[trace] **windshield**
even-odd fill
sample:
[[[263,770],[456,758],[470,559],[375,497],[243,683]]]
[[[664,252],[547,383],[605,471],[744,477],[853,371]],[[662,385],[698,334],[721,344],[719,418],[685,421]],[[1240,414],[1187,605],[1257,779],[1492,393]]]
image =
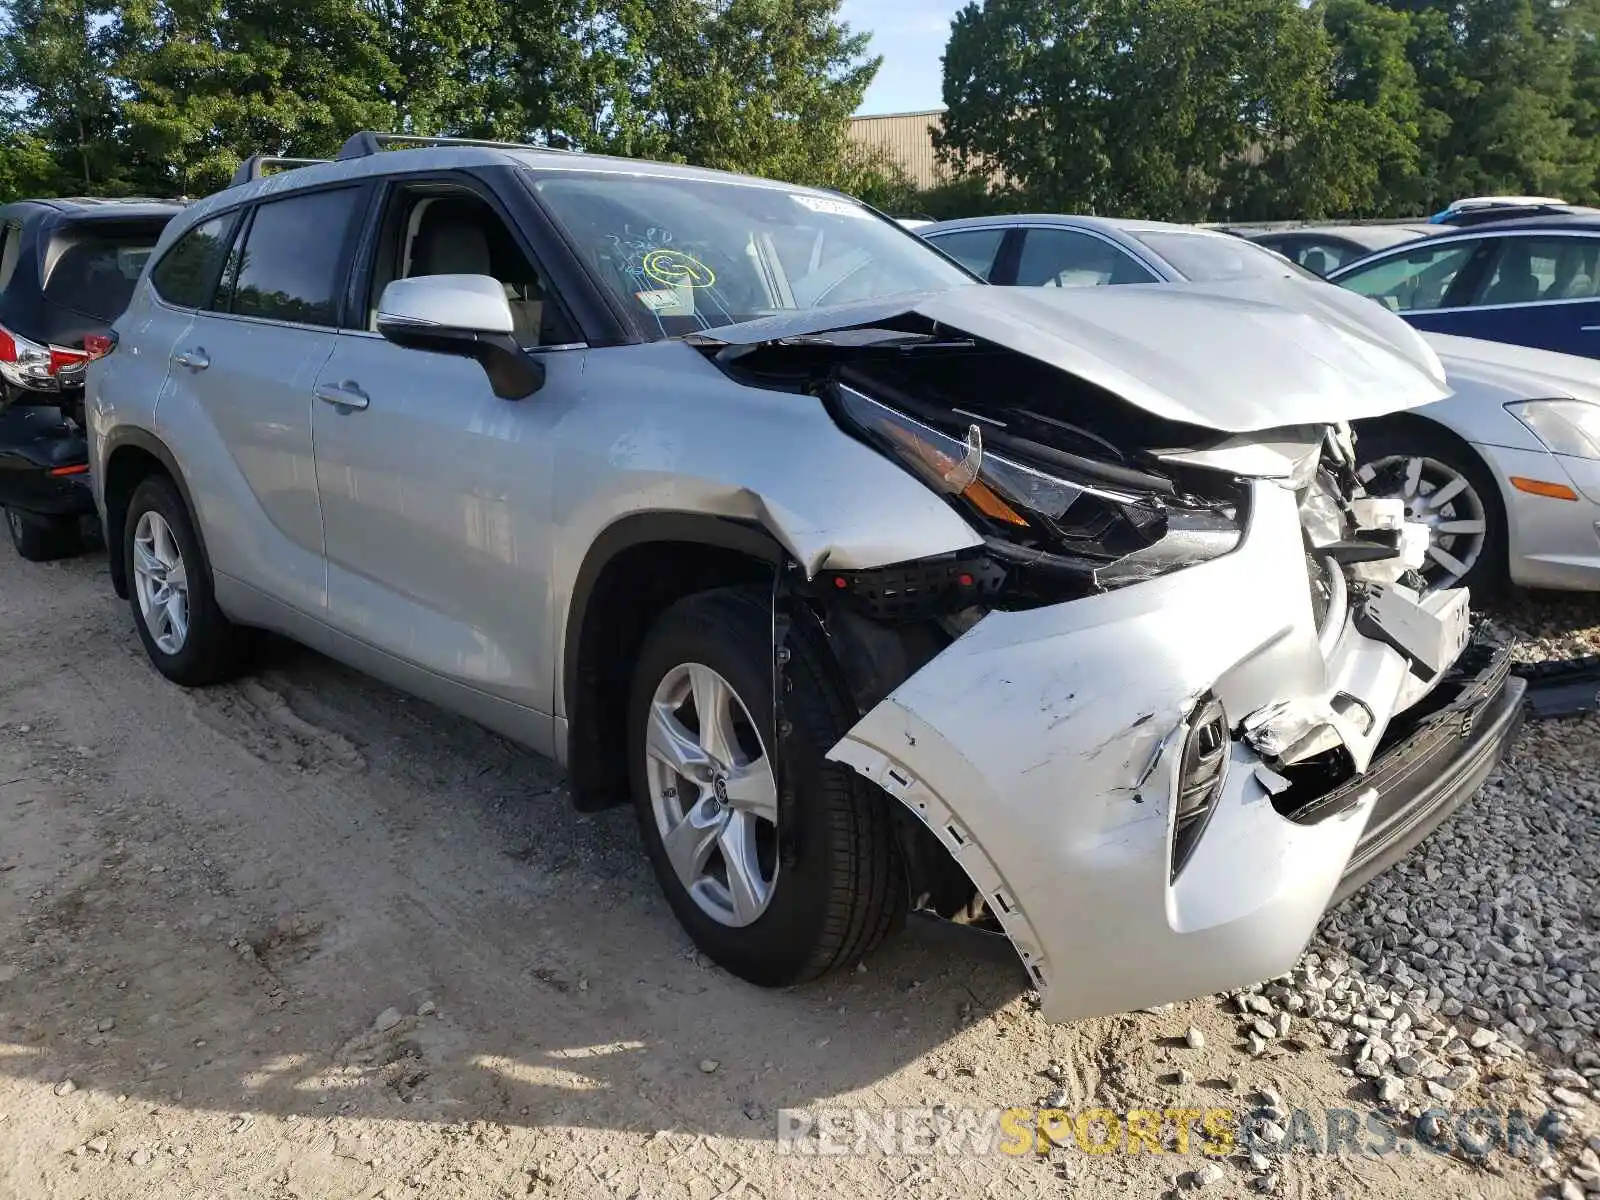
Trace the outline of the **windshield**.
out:
[[[765,184],[609,172],[536,173],[535,189],[592,270],[623,304],[668,338],[791,310],[812,309],[903,293],[979,285],[975,280],[915,236],[850,200]]]
[[[1231,235],[1161,231],[1133,230],[1132,235],[1148,246],[1186,279],[1195,282],[1214,282],[1241,279],[1276,278],[1295,276],[1315,280],[1321,279],[1267,248]]]

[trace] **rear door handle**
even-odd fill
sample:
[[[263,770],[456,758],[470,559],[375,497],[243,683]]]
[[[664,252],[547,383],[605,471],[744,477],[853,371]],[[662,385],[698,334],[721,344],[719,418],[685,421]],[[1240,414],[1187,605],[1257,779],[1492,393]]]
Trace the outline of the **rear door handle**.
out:
[[[371,398],[354,382],[347,381],[339,385],[325,384],[316,387],[315,394],[318,399],[336,407],[345,409],[362,410],[368,407]]]
[[[174,362],[178,365],[196,371],[206,370],[209,366],[210,360],[202,346],[182,351],[174,355]]]

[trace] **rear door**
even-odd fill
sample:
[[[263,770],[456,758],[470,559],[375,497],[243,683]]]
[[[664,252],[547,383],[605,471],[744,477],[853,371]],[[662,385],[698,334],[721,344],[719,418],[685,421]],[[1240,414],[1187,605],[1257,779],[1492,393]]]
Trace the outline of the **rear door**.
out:
[[[326,601],[326,566],[312,442],[313,390],[318,372],[332,351],[351,253],[353,228],[367,185],[344,185],[294,193],[252,206],[245,213],[217,288],[174,347],[169,385],[158,410],[161,426],[185,443],[180,456],[200,512],[213,569],[303,613],[320,617]]]
[[[1575,235],[1503,236],[1464,307],[1454,315],[1456,333],[1589,357],[1600,357],[1600,242],[1600,236]]]

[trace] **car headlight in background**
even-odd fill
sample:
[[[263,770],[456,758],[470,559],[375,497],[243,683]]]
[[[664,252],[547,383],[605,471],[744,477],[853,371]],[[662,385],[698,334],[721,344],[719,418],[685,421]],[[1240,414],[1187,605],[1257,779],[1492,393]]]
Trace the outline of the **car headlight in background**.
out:
[[[1587,459],[1600,460],[1600,404],[1574,399],[1545,399],[1509,403],[1505,407],[1553,453]]]
[[[1239,546],[1244,518],[1239,504],[1110,487],[1100,482],[1075,478],[1059,466],[1028,463],[985,449],[980,425],[971,424],[962,440],[883,403],[842,382],[834,392],[844,421],[938,492],[951,498],[979,528],[993,557],[1026,572],[1076,577],[1090,590],[1117,587],[1222,556]]]

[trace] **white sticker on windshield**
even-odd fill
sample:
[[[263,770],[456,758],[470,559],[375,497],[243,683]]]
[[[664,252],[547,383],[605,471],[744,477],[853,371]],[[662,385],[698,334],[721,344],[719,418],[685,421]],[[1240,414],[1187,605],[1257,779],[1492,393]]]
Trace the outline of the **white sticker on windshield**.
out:
[[[660,316],[682,316],[693,315],[694,309],[692,296],[671,288],[667,289],[640,291],[635,293],[637,299],[650,311]]]
[[[791,194],[798,203],[811,211],[828,215],[850,217],[861,219],[871,219],[871,214],[858,205],[844,200],[809,195]]]

